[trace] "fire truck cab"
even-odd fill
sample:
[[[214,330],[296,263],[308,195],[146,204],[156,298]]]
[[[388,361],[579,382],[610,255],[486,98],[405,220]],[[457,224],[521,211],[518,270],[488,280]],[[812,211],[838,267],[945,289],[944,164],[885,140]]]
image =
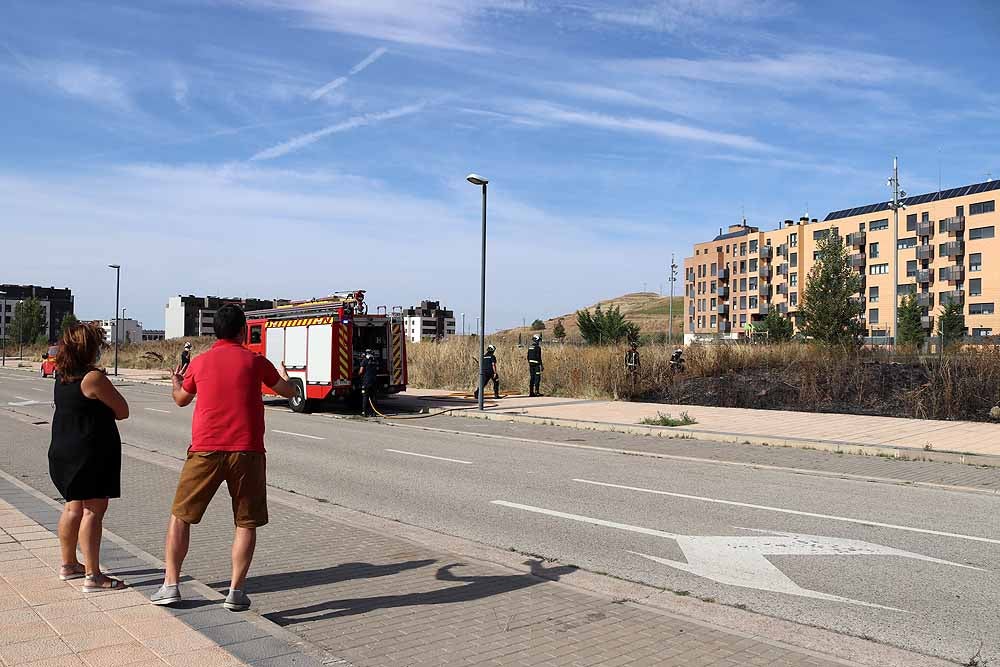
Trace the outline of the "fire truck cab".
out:
[[[271,309],[247,312],[246,348],[264,356],[277,366],[284,362],[291,382],[297,389],[297,395],[288,401],[294,412],[307,412],[320,401],[337,397],[360,401],[359,371],[365,350],[371,349],[380,368],[378,393],[396,393],[405,390],[407,382],[406,350],[401,309],[390,313],[381,305],[376,314],[370,314],[364,300],[365,290],[355,290],[315,300],[296,302]],[[264,394],[275,395],[268,387],[261,387]]]

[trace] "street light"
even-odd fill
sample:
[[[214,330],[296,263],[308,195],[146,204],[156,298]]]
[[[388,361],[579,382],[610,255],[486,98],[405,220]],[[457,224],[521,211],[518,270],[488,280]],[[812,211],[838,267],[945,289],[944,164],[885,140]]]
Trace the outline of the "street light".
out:
[[[479,323],[479,329],[480,345],[478,407],[480,411],[484,410],[484,396],[485,384],[483,374],[485,350],[485,307],[486,285],[486,252],[487,248],[486,227],[487,192],[488,180],[474,173],[467,175],[467,179],[471,184],[482,187],[482,222],[481,285],[481,303]]]
[[[116,264],[108,265],[108,267],[116,270],[116,297],[115,316],[114,347],[114,375],[118,377],[118,349],[119,345],[118,341],[119,335],[119,307],[120,285],[120,272],[121,266]]]

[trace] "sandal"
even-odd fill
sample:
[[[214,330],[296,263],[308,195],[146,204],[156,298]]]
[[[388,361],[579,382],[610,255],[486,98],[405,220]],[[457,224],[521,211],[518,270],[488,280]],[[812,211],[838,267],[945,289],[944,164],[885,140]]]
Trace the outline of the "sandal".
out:
[[[62,581],[67,581],[79,579],[84,577],[86,572],[84,564],[79,563],[74,564],[65,564],[60,567],[59,579]]]
[[[84,575],[85,582],[82,588],[83,593],[89,593],[109,591],[122,590],[128,586],[124,581],[110,577],[103,574],[98,575]]]

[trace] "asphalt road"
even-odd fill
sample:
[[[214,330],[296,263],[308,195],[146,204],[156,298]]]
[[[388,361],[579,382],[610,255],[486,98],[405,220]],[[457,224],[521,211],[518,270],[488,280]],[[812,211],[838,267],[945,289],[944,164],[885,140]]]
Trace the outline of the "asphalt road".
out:
[[[277,406],[267,409],[269,476],[271,484],[349,507],[499,547],[512,549],[700,597],[965,663],[983,643],[983,656],[1000,656],[1000,518],[1000,496],[939,488],[922,488],[703,461],[626,456],[597,450],[543,444],[546,427],[511,429],[509,437],[494,423],[492,437],[450,432],[484,430],[466,419],[441,418],[388,425],[333,418],[329,415],[297,415]],[[132,417],[121,425],[123,440],[132,445],[181,457],[188,444],[191,408],[175,408],[166,388],[135,384],[121,389],[131,404]],[[47,435],[39,429],[37,443],[4,443],[3,408],[47,420],[51,415],[51,381],[0,369],[0,454],[13,457],[20,446],[47,447]],[[588,445],[613,437],[590,434]],[[904,477],[906,462],[893,463]]]

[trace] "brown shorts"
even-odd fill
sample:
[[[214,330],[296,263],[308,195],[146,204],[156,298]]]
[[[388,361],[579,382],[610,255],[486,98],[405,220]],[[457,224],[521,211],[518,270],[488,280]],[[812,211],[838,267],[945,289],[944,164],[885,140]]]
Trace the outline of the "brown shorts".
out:
[[[268,515],[266,495],[266,455],[261,452],[228,452],[224,451],[198,452],[189,451],[180,476],[172,508],[172,515],[189,524],[199,523],[222,482],[226,482],[231,499],[235,525],[240,527],[253,528],[268,524]]]

